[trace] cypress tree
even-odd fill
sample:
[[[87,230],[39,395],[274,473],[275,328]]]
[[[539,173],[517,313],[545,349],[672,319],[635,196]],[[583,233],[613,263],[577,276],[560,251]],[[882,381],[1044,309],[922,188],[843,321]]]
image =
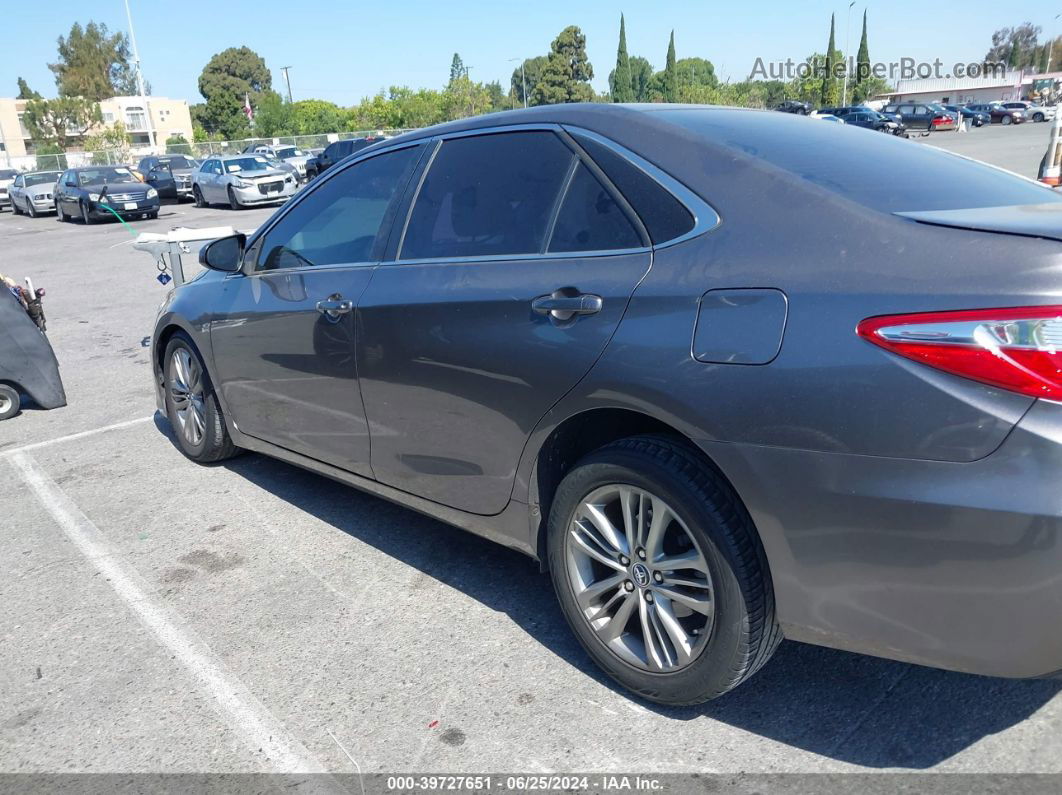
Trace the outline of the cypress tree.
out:
[[[677,81],[676,58],[674,36],[674,32],[672,29],[668,48],[664,73],[663,88],[664,100],[667,102],[677,102]]]
[[[868,45],[867,20],[867,13],[864,9],[863,19],[862,34],[857,55],[856,78],[855,82],[857,86],[870,77],[871,68]]]
[[[631,71],[625,33],[625,21],[622,13],[616,64],[612,89],[612,102],[633,102],[635,98],[631,78]]]
[[[830,103],[831,88],[833,80],[835,40],[835,22],[834,15],[831,13],[831,24],[829,40],[825,58],[825,72],[822,83],[821,100],[820,104],[824,106]]]

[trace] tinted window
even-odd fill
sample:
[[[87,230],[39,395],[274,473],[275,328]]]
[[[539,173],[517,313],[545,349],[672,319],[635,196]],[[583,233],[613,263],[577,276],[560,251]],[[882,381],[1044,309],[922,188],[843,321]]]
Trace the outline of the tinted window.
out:
[[[658,244],[671,240],[690,231],[694,224],[694,219],[689,210],[661,185],[612,149],[588,137],[576,135],[577,140],[631,205],[645,225],[653,243]]]
[[[569,185],[559,212],[548,248],[549,252],[571,252],[634,248],[642,246],[641,237],[619,205],[586,166],[579,164]]]
[[[888,135],[851,135],[841,125],[817,124],[790,128],[788,123],[800,122],[785,115],[747,112],[717,112],[693,109],[660,111],[668,119],[703,136],[707,142],[765,162],[817,186],[874,209],[886,212],[937,210],[1060,202],[1062,197],[1050,188],[980,163],[932,147]]]
[[[419,153],[419,147],[412,147],[369,159],[326,179],[278,222],[264,237],[257,266],[258,271],[372,261],[374,243],[379,232],[388,206],[397,191],[405,186]]]
[[[546,132],[516,132],[453,139],[443,143],[427,174],[414,205],[400,256],[404,259],[441,258],[471,256],[536,254],[542,251],[547,226],[560,190],[575,156],[554,134]]]

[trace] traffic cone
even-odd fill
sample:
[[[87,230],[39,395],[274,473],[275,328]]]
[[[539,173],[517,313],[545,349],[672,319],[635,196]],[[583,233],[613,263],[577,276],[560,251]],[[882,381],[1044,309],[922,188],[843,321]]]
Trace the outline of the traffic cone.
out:
[[[1038,179],[1045,184],[1058,188],[1062,182],[1062,113],[1057,113],[1051,128],[1049,145],[1039,167]]]

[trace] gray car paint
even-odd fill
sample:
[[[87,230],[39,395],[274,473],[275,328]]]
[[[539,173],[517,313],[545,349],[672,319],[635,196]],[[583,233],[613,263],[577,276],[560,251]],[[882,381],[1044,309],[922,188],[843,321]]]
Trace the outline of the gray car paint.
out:
[[[1062,669],[1062,637],[1055,630],[1062,598],[1060,531],[1062,527],[1062,406],[1017,395],[900,360],[855,335],[858,321],[877,314],[1056,303],[1062,263],[1057,241],[944,227],[876,211],[766,164],[733,142],[715,141],[669,123],[666,114],[625,108],[577,105],[546,107],[466,120],[396,138],[384,147],[502,124],[563,125],[593,131],[647,158],[709,202],[724,220],[716,230],[654,251],[647,272],[645,254],[505,266],[505,262],[481,263],[457,263],[367,265],[368,287],[356,308],[356,366],[363,393],[369,435],[371,454],[351,446],[346,460],[306,446],[277,446],[248,434],[233,419],[232,403],[222,389],[221,404],[235,443],[309,468],[540,557],[546,493],[541,466],[559,435],[594,415],[650,417],[699,446],[732,484],[754,519],[770,563],[780,620],[789,638],[943,667],[1006,676],[1038,676]],[[786,296],[785,335],[772,361],[758,366],[697,361],[693,354],[694,327],[706,293],[750,288]],[[182,327],[197,344],[216,383],[227,362],[262,368],[269,341],[242,336],[228,351],[226,305],[219,297],[230,282],[247,278],[210,272],[170,295],[155,327],[157,380],[159,337]],[[624,310],[578,320],[576,334],[558,335],[548,319],[501,311],[561,287],[593,285],[609,307],[630,301]],[[334,291],[323,270],[303,285],[314,301]],[[782,136],[815,121],[774,113]],[[291,433],[319,432],[321,418],[311,413]],[[738,350],[744,340],[723,335],[710,344]]]

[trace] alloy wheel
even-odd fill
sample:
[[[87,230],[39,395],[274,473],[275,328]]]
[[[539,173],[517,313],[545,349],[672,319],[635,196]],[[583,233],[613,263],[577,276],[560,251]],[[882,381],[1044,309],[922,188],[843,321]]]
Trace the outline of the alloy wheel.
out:
[[[187,348],[179,347],[172,353],[169,383],[169,392],[179,431],[187,442],[194,447],[198,447],[202,441],[205,431],[205,414],[203,380],[201,366]]]
[[[565,538],[565,565],[575,601],[598,640],[624,662],[652,673],[670,673],[689,666],[701,653],[710,637],[715,617],[714,591],[707,560],[686,525],[663,499],[643,489],[625,484],[613,484],[596,488],[581,501],[572,515]]]

